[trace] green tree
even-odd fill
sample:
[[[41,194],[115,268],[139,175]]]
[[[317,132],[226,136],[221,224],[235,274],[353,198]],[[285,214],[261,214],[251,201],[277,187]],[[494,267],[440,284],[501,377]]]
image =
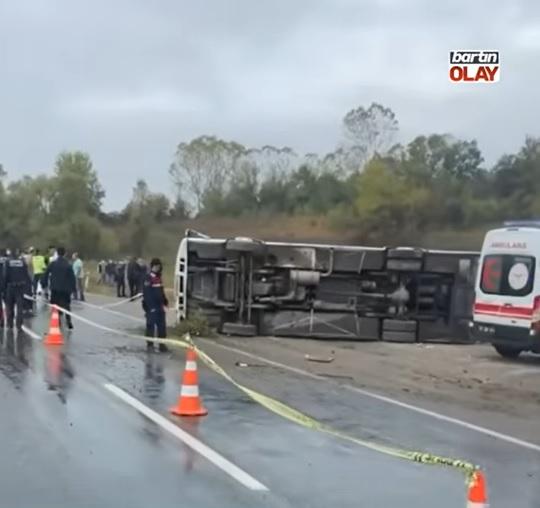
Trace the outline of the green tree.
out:
[[[161,222],[165,220],[169,217],[169,213],[171,206],[169,199],[163,193],[154,193],[150,191],[145,180],[139,178],[134,188],[132,198],[123,212],[125,216],[130,217],[136,215],[142,215],[148,218],[150,222]]]
[[[179,193],[187,193],[194,198],[194,207],[196,212],[202,211],[204,197],[209,195],[222,194],[228,190],[230,179],[234,176],[240,160],[247,152],[245,147],[233,141],[226,141],[213,136],[201,136],[188,142],[182,142],[178,145],[174,161],[169,170],[171,176],[177,188]]]
[[[169,211],[169,217],[172,219],[179,219],[183,220],[189,218],[189,210],[188,206],[186,202],[181,195],[182,194],[177,194],[176,198]]]
[[[220,215],[233,216],[238,216],[250,213],[256,213],[259,208],[259,203],[258,190],[259,186],[258,179],[259,168],[252,162],[248,160],[243,160],[239,162],[236,174],[231,178],[230,185],[228,192],[224,193],[213,191],[205,195],[203,205],[202,214],[218,216]]]
[[[525,218],[538,217],[540,213],[540,138],[527,137],[524,145],[516,155],[504,155],[496,164],[493,171],[493,186],[495,195],[501,204],[505,214],[510,218]]]
[[[47,240],[43,237],[49,218],[51,203],[53,196],[51,181],[47,176],[42,175],[34,178],[27,176],[13,182],[9,185],[4,197],[6,206],[2,215],[4,225],[3,242],[12,247],[27,247],[32,244]]]
[[[94,217],[98,216],[105,193],[101,185],[89,155],[80,151],[63,152],[56,158],[53,181],[53,196],[51,206],[51,214],[58,220],[77,213],[85,214]]]
[[[115,258],[119,254],[120,250],[120,241],[117,232],[113,230],[106,228],[102,228],[99,241],[99,245],[98,252],[96,252],[96,256],[103,258]]]
[[[349,111],[343,119],[343,127],[345,138],[344,153],[337,152],[336,156],[342,159],[342,164],[349,168],[353,168],[357,172],[376,154],[385,155],[394,142],[399,126],[395,113],[389,108],[377,103],[372,103],[367,109],[361,106]]]
[[[352,145],[350,146],[341,146],[332,152],[325,155],[319,165],[321,171],[335,175],[341,179],[345,179],[352,175],[360,173],[369,159],[368,151],[364,146]]]
[[[258,195],[259,209],[267,214],[284,213],[292,213],[294,206],[292,194],[292,187],[288,178],[284,175],[273,174],[262,183]]]
[[[470,209],[475,199],[483,199],[486,189],[486,173],[481,167],[483,158],[475,140],[470,141],[456,139],[449,135],[433,134],[429,136],[418,136],[404,147],[394,147],[390,155],[399,165],[399,171],[407,180],[413,184],[429,188],[435,197],[436,205],[432,211],[431,220],[432,224],[438,224],[444,227],[460,227],[470,223],[475,218]]]
[[[363,239],[372,239],[387,238],[397,240],[404,238],[413,238],[429,225],[431,209],[434,204],[432,193],[429,188],[412,183],[399,171],[399,167],[394,161],[376,157],[369,162],[362,174],[357,177],[357,195],[354,209],[361,232],[359,236]]]
[[[243,158],[247,160],[250,165],[257,168],[257,176],[262,182],[272,177],[285,178],[293,172],[298,165],[299,158],[295,151],[289,147],[277,147],[270,145],[265,145],[261,148],[253,148],[246,151]]]
[[[401,157],[405,170],[414,178],[424,182],[431,181],[435,178],[440,177],[448,179],[456,179],[462,181],[475,179],[481,172],[480,166],[484,160],[475,140],[469,141],[456,139],[449,135],[433,134],[429,136],[419,136],[409,143],[401,153]]]
[[[64,243],[71,251],[77,251],[82,257],[93,257],[100,254],[100,248],[102,245],[102,226],[97,218],[82,212],[78,212],[68,217],[64,225],[66,236],[64,240],[59,242],[60,244]]]
[[[335,175],[329,172],[325,172],[317,176],[316,186],[310,200],[309,211],[316,213],[326,213],[333,209],[341,204],[350,205],[353,201],[354,197],[354,193],[351,189],[349,179],[340,179]]]
[[[304,212],[309,210],[311,202],[316,191],[317,183],[317,177],[314,171],[309,167],[303,164],[300,168],[292,174],[289,183],[291,191],[290,204],[291,211],[297,211]]]
[[[124,246],[132,255],[141,256],[148,245],[152,228],[169,217],[170,203],[167,197],[160,193],[152,193],[149,189],[147,184],[144,180],[139,179],[134,187],[131,200],[126,207],[123,214],[128,220],[127,227],[124,233],[125,237]]]

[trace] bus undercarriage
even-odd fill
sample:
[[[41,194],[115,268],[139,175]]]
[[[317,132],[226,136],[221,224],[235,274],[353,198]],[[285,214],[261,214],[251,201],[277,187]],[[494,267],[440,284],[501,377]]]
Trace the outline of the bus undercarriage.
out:
[[[400,342],[433,341],[464,342],[469,340],[468,328],[474,296],[474,285],[478,256],[477,252],[439,251],[405,247],[389,248],[273,242],[264,242],[247,238],[216,239],[188,230],[180,245],[176,261],[175,292],[177,320],[187,319],[193,312],[201,312],[220,333],[245,336],[265,335],[353,340],[383,340]]]

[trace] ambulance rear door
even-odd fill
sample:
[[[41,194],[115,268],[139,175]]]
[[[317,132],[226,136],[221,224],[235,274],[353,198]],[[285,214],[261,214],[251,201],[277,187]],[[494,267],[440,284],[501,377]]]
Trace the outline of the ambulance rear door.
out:
[[[506,228],[487,232],[482,251],[476,289],[474,312],[474,321],[479,322],[525,328],[530,328],[535,296],[538,292],[535,287],[536,258],[540,244],[540,229],[522,228]]]

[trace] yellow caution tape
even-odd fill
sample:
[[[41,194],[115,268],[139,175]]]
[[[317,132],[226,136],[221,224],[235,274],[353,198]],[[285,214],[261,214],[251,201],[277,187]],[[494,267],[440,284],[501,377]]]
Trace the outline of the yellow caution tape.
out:
[[[65,313],[77,320],[101,330],[118,336],[131,338],[136,340],[153,342],[154,343],[180,347],[185,348],[192,347],[192,344],[181,339],[165,339],[148,337],[119,330],[105,326],[83,317],[71,311],[69,311],[55,304],[52,304],[47,300],[43,298],[39,299],[24,295],[27,300],[31,300],[35,302],[41,301],[52,308],[56,308],[61,312]],[[120,316],[129,317],[120,313],[89,304],[87,305],[95,309],[113,313]]]
[[[359,445],[365,448],[398,458],[428,465],[441,465],[459,469],[465,472],[467,480],[470,483],[473,473],[479,468],[473,464],[463,460],[439,456],[429,453],[405,450],[379,444],[352,436],[326,425],[307,415],[279,401],[245,386],[236,381],[207,354],[195,345],[188,334],[187,340],[195,349],[199,357],[212,370],[226,379],[252,399],[276,414],[305,427],[325,433]]]
[[[194,348],[199,358],[213,371],[227,380],[257,403],[278,415],[299,425],[314,430],[354,443],[363,447],[392,457],[427,465],[436,465],[445,466],[461,470],[465,473],[468,485],[472,482],[473,473],[480,468],[469,462],[463,460],[440,456],[429,453],[401,449],[364,440],[340,431],[309,416],[273,398],[242,385],[233,378],[214,360],[194,343],[190,335],[186,334],[183,338],[169,339],[156,339],[117,330],[94,322],[72,312],[46,302],[49,306],[54,306],[78,320],[101,330],[125,337],[184,348]]]

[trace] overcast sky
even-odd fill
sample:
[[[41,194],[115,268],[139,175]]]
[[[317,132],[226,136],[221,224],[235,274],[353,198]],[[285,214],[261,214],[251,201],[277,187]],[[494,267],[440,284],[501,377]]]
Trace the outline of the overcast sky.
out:
[[[190,0],[0,0],[0,161],[12,178],[51,170],[56,153],[67,148],[89,151],[107,193],[105,208],[110,210],[124,207],[136,178],[146,178],[152,190],[171,191],[167,170],[179,141],[210,133],[254,147],[262,144],[289,145],[301,152],[328,152],[337,144],[341,119],[349,109],[376,101],[393,108],[400,122],[400,141],[408,141],[417,134],[441,132],[477,139],[489,163],[505,152],[518,150],[526,134],[540,136],[540,2],[533,0],[460,0],[445,2],[430,0]],[[448,81],[448,50],[461,48],[501,50],[501,81],[494,85],[454,85]]]

